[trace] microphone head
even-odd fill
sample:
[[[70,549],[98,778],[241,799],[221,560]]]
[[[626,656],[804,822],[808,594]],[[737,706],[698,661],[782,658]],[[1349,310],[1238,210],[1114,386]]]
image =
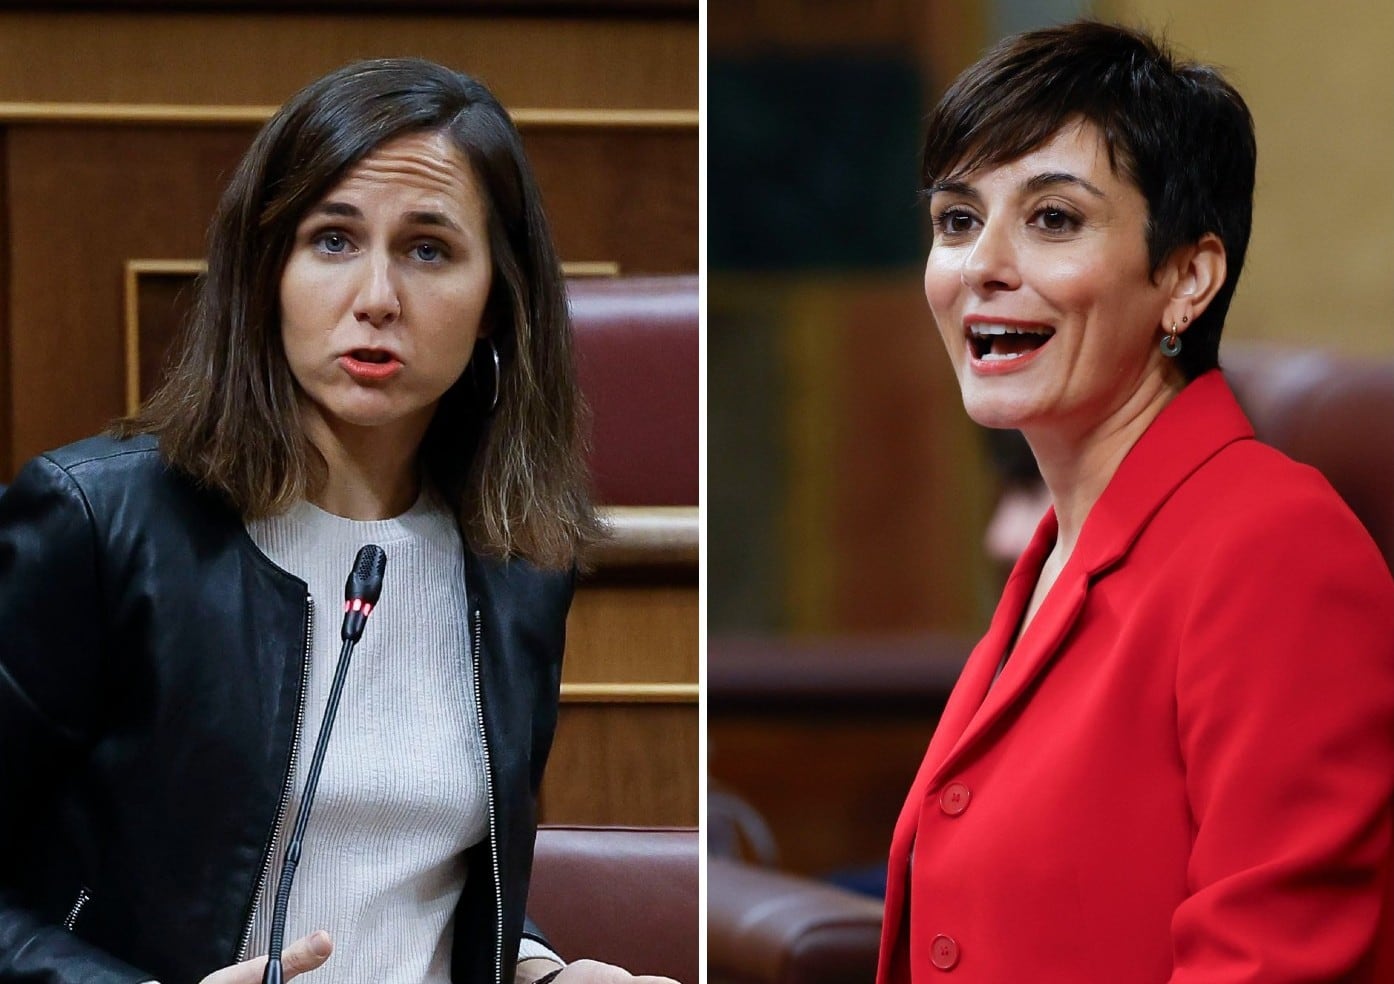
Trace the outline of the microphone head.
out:
[[[344,640],[356,643],[361,637],[367,617],[378,601],[382,588],[386,562],[385,552],[377,544],[368,544],[359,549],[345,586],[345,612],[341,635]]]
[[[350,603],[356,600],[368,604],[376,604],[381,594],[386,562],[385,552],[377,544],[369,544],[361,547],[356,556],[353,567],[347,579],[345,587],[345,601]]]

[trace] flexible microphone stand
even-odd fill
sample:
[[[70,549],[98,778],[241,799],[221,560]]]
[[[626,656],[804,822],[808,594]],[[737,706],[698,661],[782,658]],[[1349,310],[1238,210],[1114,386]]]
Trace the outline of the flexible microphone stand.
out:
[[[352,651],[362,634],[367,618],[380,596],[386,562],[385,554],[381,547],[370,543],[359,550],[345,586],[345,614],[341,634],[343,642],[320,731],[308,770],[305,790],[297,811],[274,900],[269,951],[262,984],[283,984],[282,956],[286,914],[293,879],[300,857],[302,843],[331,731],[344,685]]]

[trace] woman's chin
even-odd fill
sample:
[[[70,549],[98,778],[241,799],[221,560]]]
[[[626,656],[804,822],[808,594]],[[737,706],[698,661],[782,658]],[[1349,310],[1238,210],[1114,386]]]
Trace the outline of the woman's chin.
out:
[[[993,429],[1020,429],[1023,425],[1019,417],[1008,414],[992,414],[988,413],[980,414],[970,412],[969,416],[974,422],[983,427]]]
[[[381,393],[360,393],[349,399],[335,400],[313,405],[311,413],[332,430],[380,431],[394,433],[404,429],[409,431],[422,426],[422,421],[429,421],[436,405],[421,406],[396,399]]]
[[[973,421],[981,426],[994,429],[1020,429],[1032,416],[1030,407],[1023,401],[1004,398],[1004,394],[985,394],[966,387],[962,394],[966,413]]]

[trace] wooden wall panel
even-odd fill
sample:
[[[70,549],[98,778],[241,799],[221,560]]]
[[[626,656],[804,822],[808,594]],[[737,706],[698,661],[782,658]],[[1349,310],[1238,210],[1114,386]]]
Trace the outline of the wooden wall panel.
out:
[[[197,259],[203,255],[206,227],[223,184],[255,132],[254,125],[81,123],[18,123],[7,128],[8,240],[13,256],[9,312],[12,390],[4,478],[32,455],[93,432],[124,411],[123,274],[128,259]],[[565,260],[617,262],[624,273],[692,271],[697,264],[697,142],[692,127],[612,125],[601,123],[588,126],[523,128]],[[67,391],[75,398],[55,401],[51,394]],[[622,205],[630,197],[653,208]]]
[[[527,127],[523,131],[525,144],[543,193],[561,254],[567,260],[616,260],[625,274],[697,272],[698,268],[698,134],[695,127],[613,129],[603,141],[578,128]]]
[[[160,385],[175,338],[191,312],[196,298],[196,272],[190,272],[193,262],[165,263],[135,260],[127,263],[123,285],[125,364],[126,381],[123,412],[131,413]],[[204,264],[198,262],[199,273]]]
[[[111,126],[10,127],[7,181],[9,189],[10,299],[12,468],[45,449],[68,442],[95,431],[124,411],[123,272],[127,258],[202,256],[206,226],[223,183],[250,140],[247,128],[203,127],[191,134],[170,128]]]
[[[0,101],[231,104],[277,105],[303,84],[347,62],[367,57],[417,55],[449,64],[483,79],[505,105],[557,108],[697,109],[698,32],[695,18],[620,16],[600,18],[336,14],[12,12],[0,12]]]
[[[610,824],[693,825],[698,822],[698,799],[696,775],[698,756],[698,716],[693,704],[610,704],[564,703],[542,793],[541,822]]]
[[[844,712],[825,708],[804,713],[776,713],[769,709],[731,710],[712,705],[708,729],[708,771],[715,789],[736,793],[759,812],[772,830],[779,853],[779,868],[816,876],[838,869],[884,864],[895,822],[936,723],[931,712],[922,715]]]
[[[561,721],[553,760],[544,789],[544,817],[551,822],[671,824],[697,824],[699,613],[696,564],[683,571],[601,568],[581,583],[569,620]]]
[[[699,605],[696,562],[685,565],[633,564],[607,568],[603,563],[581,582],[570,616],[562,693],[563,706],[556,745],[544,788],[543,815],[549,822],[671,824],[697,824],[698,752]],[[665,552],[656,548],[649,552],[656,558]]]
[[[569,682],[695,683],[698,678],[698,637],[699,617],[695,570],[690,584],[642,585],[584,584],[578,592],[568,623],[568,648],[564,679]]]

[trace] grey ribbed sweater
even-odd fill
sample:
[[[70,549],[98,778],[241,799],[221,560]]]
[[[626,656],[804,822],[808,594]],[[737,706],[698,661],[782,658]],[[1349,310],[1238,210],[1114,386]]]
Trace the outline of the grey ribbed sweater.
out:
[[[487,795],[469,644],[461,539],[455,521],[444,506],[425,495],[406,513],[389,521],[350,521],[303,502],[284,515],[248,523],[251,538],[275,564],[307,581],[314,606],[311,656],[304,724],[291,801],[275,859],[254,920],[251,953],[264,952],[268,942],[272,892],[326,703],[339,651],[344,581],[359,547],[368,542],[380,544],[388,557],[383,592],[354,654],[323,768],[288,909],[287,943],[322,927],[334,939],[334,955],[313,976],[317,984],[448,984],[453,911],[467,875],[462,851],[487,836]],[[525,938],[519,959],[550,953]]]

